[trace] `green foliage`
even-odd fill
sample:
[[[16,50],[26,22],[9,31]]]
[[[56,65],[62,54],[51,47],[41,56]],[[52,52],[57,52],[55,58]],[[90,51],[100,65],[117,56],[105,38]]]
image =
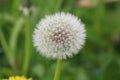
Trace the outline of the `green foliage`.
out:
[[[71,59],[63,60],[61,76],[61,80],[120,80],[120,26],[120,1],[107,4],[102,1],[104,0],[100,0],[99,4],[96,6],[91,8],[79,7],[76,6],[77,0],[29,0],[33,2],[32,3],[30,10],[31,11],[30,15],[26,17],[20,9],[20,5],[22,5],[24,0],[0,0],[0,79],[8,77],[14,75],[26,75],[27,77],[31,77],[35,80],[53,80],[55,70],[56,62],[55,60],[50,60],[45,58],[40,55],[39,54],[34,48],[32,44],[32,34],[35,27],[39,20],[40,20],[49,14],[53,14],[60,11],[69,12],[77,16],[85,23],[87,31],[87,34],[86,43],[82,50],[79,53],[81,54],[76,55],[72,58]],[[30,35],[29,37],[26,35]],[[25,27],[28,26],[28,28]]]

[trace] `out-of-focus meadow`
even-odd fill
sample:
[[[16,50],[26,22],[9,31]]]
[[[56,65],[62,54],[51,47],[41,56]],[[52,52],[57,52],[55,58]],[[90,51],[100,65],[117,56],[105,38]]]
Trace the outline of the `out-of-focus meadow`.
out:
[[[35,27],[39,20],[40,20],[46,16],[46,15],[53,14],[60,11],[69,12],[77,16],[85,23],[87,31],[87,34],[86,43],[82,50],[76,55],[72,58],[64,60],[63,59],[62,65],[61,80],[120,80],[120,1],[118,0],[0,0],[0,79],[7,78],[10,76],[19,75],[24,75],[24,76],[33,78],[33,80],[53,80],[53,78],[55,70],[56,62],[55,60],[47,59],[39,54],[33,46],[32,39],[32,34]]]

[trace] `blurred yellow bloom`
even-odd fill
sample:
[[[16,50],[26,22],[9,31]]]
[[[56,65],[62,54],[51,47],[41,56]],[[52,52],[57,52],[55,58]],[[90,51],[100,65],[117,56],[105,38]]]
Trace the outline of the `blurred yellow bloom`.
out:
[[[9,79],[2,79],[5,80],[32,80],[32,78],[30,78],[28,79],[23,76],[18,76],[14,77],[9,77]]]

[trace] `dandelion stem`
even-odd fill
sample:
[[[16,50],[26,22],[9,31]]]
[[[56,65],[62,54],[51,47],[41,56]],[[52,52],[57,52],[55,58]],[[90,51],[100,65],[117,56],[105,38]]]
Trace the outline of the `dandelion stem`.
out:
[[[56,69],[54,77],[54,80],[59,80],[60,78],[61,67],[62,61],[63,60],[59,59],[57,61]]]
[[[30,31],[31,33],[30,26],[30,21],[29,16],[25,16],[25,52],[23,66],[23,74],[26,75],[27,73],[28,68],[29,64],[30,56],[30,51],[31,43],[30,45],[31,41],[31,36]]]

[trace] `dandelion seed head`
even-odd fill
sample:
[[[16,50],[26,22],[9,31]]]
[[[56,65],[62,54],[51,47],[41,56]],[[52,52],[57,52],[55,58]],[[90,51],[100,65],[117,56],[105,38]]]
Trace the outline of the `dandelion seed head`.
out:
[[[66,59],[67,57],[71,57],[75,54],[77,54],[80,49],[81,49],[85,42],[86,33],[85,33],[86,31],[84,25],[81,21],[81,20],[71,14],[62,12],[61,13],[57,13],[53,15],[47,16],[39,22],[37,26],[34,31],[33,37],[33,41],[34,45],[37,49],[38,52],[44,56],[49,58],[56,59]]]

